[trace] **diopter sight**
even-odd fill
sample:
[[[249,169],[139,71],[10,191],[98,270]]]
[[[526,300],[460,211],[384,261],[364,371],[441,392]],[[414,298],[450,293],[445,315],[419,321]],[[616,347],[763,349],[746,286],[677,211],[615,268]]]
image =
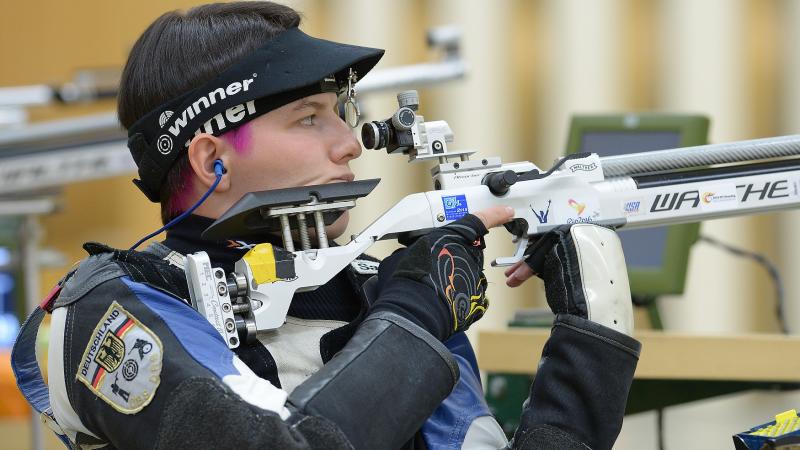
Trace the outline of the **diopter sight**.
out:
[[[425,122],[423,116],[417,113],[419,106],[419,94],[414,90],[400,92],[397,96],[399,108],[391,117],[383,121],[373,121],[365,123],[361,130],[362,142],[367,149],[379,149],[386,148],[388,154],[402,153],[409,156],[409,161],[434,159],[438,158],[442,164],[448,157],[459,157],[463,160],[475,151],[448,152],[447,144],[453,142],[454,136],[450,126],[444,121],[437,121]]]

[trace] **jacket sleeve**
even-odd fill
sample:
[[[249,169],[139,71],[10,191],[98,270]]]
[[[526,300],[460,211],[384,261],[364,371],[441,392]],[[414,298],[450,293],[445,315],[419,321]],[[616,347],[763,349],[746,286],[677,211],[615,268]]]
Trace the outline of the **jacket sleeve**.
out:
[[[642,345],[632,337],[583,318],[566,314],[558,314],[550,336],[544,348],[535,379],[523,408],[520,423],[509,446],[515,450],[581,449],[607,450],[612,448],[621,428],[628,395]]]
[[[502,429],[493,416],[485,400],[476,358],[471,344],[465,333],[459,331],[444,343],[459,364],[460,378],[452,393],[445,399],[423,425],[422,432],[428,450],[439,450],[459,448],[467,450],[490,449],[498,449],[507,445],[507,439]]]
[[[186,303],[151,286],[123,277],[101,283],[78,301],[54,311],[50,354],[50,398],[56,418],[73,442],[130,449],[147,448],[384,448],[406,441],[442,399],[450,392],[458,377],[457,368],[443,345],[405,319],[393,315],[369,316],[349,344],[320,371],[298,387],[289,399],[286,393],[257,376],[230,351],[212,326]],[[402,350],[421,355],[425,373],[387,356]],[[428,395],[395,402],[392,409],[378,404],[395,392],[414,392],[423,389]]]

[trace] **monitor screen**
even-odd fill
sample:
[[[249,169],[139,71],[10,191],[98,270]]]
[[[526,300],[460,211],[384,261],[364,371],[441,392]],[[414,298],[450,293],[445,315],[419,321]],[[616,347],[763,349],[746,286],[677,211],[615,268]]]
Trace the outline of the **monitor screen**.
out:
[[[581,145],[580,152],[596,153],[601,156],[614,156],[654,150],[677,148],[681,146],[681,134],[678,130],[664,131],[642,131],[638,130],[624,131],[616,130],[614,131],[585,131],[581,137]]]
[[[596,153],[600,156],[614,156],[645,151],[667,149],[680,147],[681,135],[679,131],[643,131],[639,130],[623,131],[585,131],[581,137],[579,152],[585,152]],[[658,269],[662,267],[667,243],[667,226],[635,230],[620,230],[619,233],[627,265],[631,267],[646,269]]]

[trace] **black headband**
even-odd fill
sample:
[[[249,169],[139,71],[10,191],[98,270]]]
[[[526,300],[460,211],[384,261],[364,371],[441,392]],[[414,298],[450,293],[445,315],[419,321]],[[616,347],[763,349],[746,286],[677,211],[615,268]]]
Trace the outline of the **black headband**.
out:
[[[139,179],[133,181],[152,202],[160,202],[160,188],[174,162],[188,147],[194,135],[204,132],[218,136],[272,110],[304,97],[346,86],[350,68],[361,78],[376,65],[384,50],[337,43],[311,37],[294,27],[279,34],[260,48],[247,55],[209,82],[165,103],[148,113],[131,126],[128,133],[128,146],[138,167]]]

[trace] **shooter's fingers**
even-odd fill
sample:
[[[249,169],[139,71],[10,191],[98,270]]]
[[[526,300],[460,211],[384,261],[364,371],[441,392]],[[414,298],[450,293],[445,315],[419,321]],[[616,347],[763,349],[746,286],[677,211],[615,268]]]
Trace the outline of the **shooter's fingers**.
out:
[[[487,229],[490,229],[506,223],[514,217],[514,209],[508,206],[495,206],[472,213],[479,218]]]
[[[523,261],[519,261],[504,272],[507,278],[506,281],[507,286],[512,287],[516,287],[520,285],[534,274],[533,270]]]
[[[518,269],[520,265],[524,263],[524,261],[519,261],[506,269],[504,272],[504,276],[508,277]]]

